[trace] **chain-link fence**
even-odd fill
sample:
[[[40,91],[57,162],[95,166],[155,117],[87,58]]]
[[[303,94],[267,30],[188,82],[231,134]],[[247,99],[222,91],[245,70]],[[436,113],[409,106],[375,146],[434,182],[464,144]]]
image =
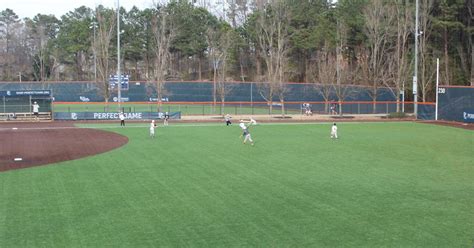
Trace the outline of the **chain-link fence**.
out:
[[[109,112],[113,111],[134,112],[181,112],[182,115],[222,115],[226,114],[243,115],[247,114],[252,115],[272,114],[273,115],[283,114],[287,115],[296,114],[330,114],[334,115],[343,114],[387,114],[397,112],[397,102],[392,102],[387,101],[383,102],[292,102],[285,102],[282,109],[281,103],[275,103],[270,107],[268,103],[262,102],[257,102],[253,103],[247,102],[227,102],[223,103],[203,102],[165,102],[160,105],[155,102],[150,102],[122,103],[119,108],[118,103],[85,103],[55,102],[53,110],[56,112]],[[402,111],[403,108],[406,113],[413,113],[413,102],[407,102],[403,105],[400,101],[398,104],[398,112]]]

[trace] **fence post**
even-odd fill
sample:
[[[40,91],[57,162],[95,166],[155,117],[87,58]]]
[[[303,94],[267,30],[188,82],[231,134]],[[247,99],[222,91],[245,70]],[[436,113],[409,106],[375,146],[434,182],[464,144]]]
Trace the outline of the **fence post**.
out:
[[[387,115],[389,111],[388,110],[388,102],[386,102],[386,113]]]
[[[31,99],[32,101],[31,96],[30,94],[29,96],[29,106],[28,104],[29,108],[29,111],[28,111],[30,114],[30,118],[32,118],[32,104]]]
[[[357,103],[358,107],[358,114],[360,114],[360,103],[359,102]]]

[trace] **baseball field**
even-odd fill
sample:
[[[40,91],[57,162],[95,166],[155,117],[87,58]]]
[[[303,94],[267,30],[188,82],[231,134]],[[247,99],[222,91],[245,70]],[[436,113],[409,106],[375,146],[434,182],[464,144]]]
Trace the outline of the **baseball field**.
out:
[[[256,145],[242,144],[240,128],[236,125],[227,127],[221,123],[183,123],[157,127],[154,140],[148,136],[148,123],[129,123],[122,129],[117,123],[91,124],[53,128],[65,132],[63,137],[72,136],[78,150],[86,149],[80,143],[90,148],[97,134],[74,134],[75,130],[90,130],[112,132],[125,139],[119,148],[112,147],[97,155],[85,154],[81,158],[40,166],[0,172],[0,247],[148,247],[155,246],[178,247],[473,247],[474,240],[474,131],[450,127],[409,122],[371,123],[338,123],[340,139],[330,140],[330,123],[260,123],[249,128]],[[4,146],[10,137],[26,132],[25,139],[35,132],[45,133],[54,131],[29,126],[28,130],[0,126]],[[104,143],[116,142],[111,138],[103,138]],[[27,146],[30,141],[24,140],[20,145]]]

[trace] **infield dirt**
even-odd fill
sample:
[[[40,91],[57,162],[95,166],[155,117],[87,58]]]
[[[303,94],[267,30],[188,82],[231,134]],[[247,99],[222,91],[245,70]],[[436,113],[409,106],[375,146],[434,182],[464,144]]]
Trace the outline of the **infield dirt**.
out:
[[[0,123],[0,172],[4,171],[48,164],[77,159],[106,152],[119,147],[127,143],[129,138],[115,133],[100,130],[74,127],[73,123],[61,122],[38,122],[30,123]]]

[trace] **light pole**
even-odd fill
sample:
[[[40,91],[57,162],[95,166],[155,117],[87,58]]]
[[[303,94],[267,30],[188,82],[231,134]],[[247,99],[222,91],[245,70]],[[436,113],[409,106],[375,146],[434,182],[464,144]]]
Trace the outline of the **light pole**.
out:
[[[121,79],[120,60],[120,11],[120,5],[119,0],[117,0],[117,73],[118,97],[117,102],[118,100],[118,104],[119,112],[121,109]]]
[[[97,64],[96,47],[96,30],[97,24],[94,20],[94,22],[92,22],[92,26],[89,27],[93,29],[93,47],[94,65],[94,81],[97,82]]]
[[[417,117],[417,111],[418,107],[417,100],[417,86],[418,66],[418,44],[419,28],[419,0],[416,0],[416,4],[415,31],[415,58],[414,67],[413,86],[414,108],[414,113],[416,119]]]

